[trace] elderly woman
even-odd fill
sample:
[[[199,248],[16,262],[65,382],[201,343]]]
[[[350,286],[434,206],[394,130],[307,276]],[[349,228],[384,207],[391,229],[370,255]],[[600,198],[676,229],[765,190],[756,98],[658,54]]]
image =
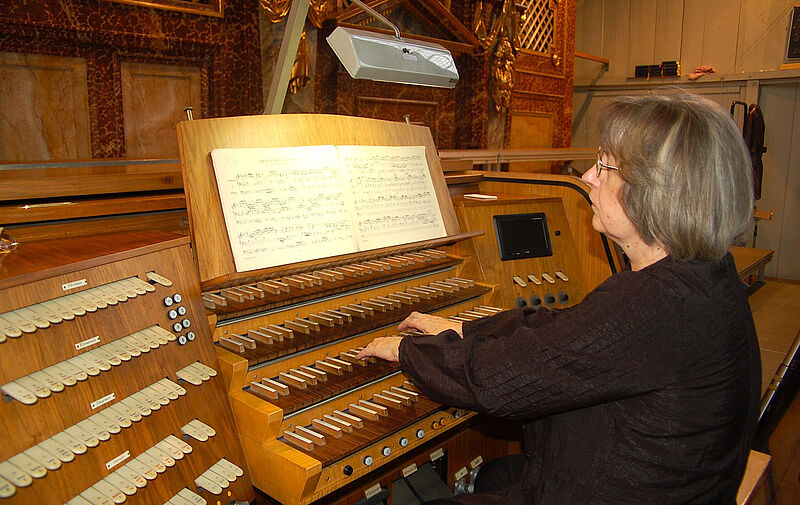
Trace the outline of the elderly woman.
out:
[[[478,475],[477,494],[455,498],[465,503],[586,504],[734,504],[756,423],[760,388],[760,361],[754,327],[745,292],[727,248],[750,226],[753,204],[750,159],[732,119],[716,105],[695,95],[619,97],[600,113],[600,148],[597,162],[582,178],[590,188],[594,228],[617,243],[630,261],[630,269],[610,277],[575,306],[561,310],[518,309],[462,324],[413,312],[398,328],[417,328],[428,336],[376,338],[360,354],[400,362],[404,371],[427,396],[441,403],[524,421],[525,454],[502,458]]]

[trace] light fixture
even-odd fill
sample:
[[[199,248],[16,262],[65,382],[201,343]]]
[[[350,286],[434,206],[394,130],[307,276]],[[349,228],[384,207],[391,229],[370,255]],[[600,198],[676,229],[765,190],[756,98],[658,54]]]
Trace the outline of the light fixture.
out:
[[[444,47],[438,44],[414,40],[403,39],[397,27],[382,15],[359,0],[351,1],[394,30],[394,36],[343,27],[338,27],[327,37],[327,41],[350,75],[356,79],[369,79],[379,81],[449,88],[455,87],[459,77],[452,54]]]

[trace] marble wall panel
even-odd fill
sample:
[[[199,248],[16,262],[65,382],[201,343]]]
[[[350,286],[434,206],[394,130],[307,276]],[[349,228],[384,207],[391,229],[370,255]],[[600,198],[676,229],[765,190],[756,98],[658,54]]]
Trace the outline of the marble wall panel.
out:
[[[129,62],[122,62],[121,70],[122,94],[126,152],[129,157],[137,158],[160,157],[175,157],[179,155],[177,143],[176,123],[185,118],[184,108],[191,107],[195,110],[201,110],[201,69],[196,67],[148,64]]]
[[[0,160],[9,161],[90,158],[89,112],[86,89],[86,61],[81,58],[35,55],[15,53],[0,53],[0,136]]]

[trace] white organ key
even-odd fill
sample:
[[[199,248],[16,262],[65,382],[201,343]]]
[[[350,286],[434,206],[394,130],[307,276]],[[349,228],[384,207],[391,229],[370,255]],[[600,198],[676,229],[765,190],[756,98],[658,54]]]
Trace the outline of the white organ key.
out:
[[[171,467],[175,465],[175,459],[169,454],[163,451],[157,447],[153,446],[146,450],[145,453],[160,462],[167,467]]]
[[[173,435],[168,435],[163,441],[167,443],[174,446],[180,450],[185,454],[191,453],[193,449],[188,443]]]
[[[162,462],[151,456],[145,452],[136,457],[132,462],[139,462],[151,469],[156,471],[157,473],[161,473],[165,472],[167,467]]]
[[[29,486],[33,481],[30,475],[8,461],[0,462],[0,476],[15,486],[20,488]]]
[[[33,323],[37,328],[41,329],[45,329],[50,327],[50,322],[39,314],[37,311],[33,310],[29,307],[23,307],[14,311],[19,314],[24,318]]]
[[[139,472],[128,464],[127,464],[118,469],[114,473],[118,474],[131,482],[138,488],[144,488],[147,484],[147,479],[143,474]]]
[[[155,446],[163,452],[168,455],[175,460],[181,460],[184,456],[183,451],[179,449],[165,440],[160,440]]]
[[[211,480],[217,485],[223,489],[230,487],[231,483],[223,476],[214,471],[214,467],[213,466],[207,470],[203,474],[204,476]]]
[[[13,484],[4,478],[0,476],[0,498],[8,498],[14,495],[16,491],[16,489]]]
[[[100,439],[93,434],[77,424],[72,426],[71,426],[64,430],[68,434],[77,439],[87,446],[91,448],[95,447],[99,445]]]
[[[78,455],[86,453],[88,448],[81,440],[64,431],[63,431],[52,436],[51,439],[57,443],[69,449],[73,454]],[[64,461],[63,457],[61,461]]]
[[[82,492],[78,495],[85,499],[93,505],[111,505],[114,503],[111,497],[105,495],[93,487],[89,487]]]
[[[29,308],[37,313],[42,317],[52,324],[56,324],[61,323],[63,319],[57,310],[54,310],[54,306],[49,304],[48,302],[42,302],[29,307]]]
[[[37,478],[44,478],[48,470],[37,461],[24,453],[19,453],[6,460],[32,477]]]
[[[88,379],[88,374],[78,367],[66,361],[64,361],[50,366],[46,370],[53,375],[54,375],[67,386],[71,386],[75,385],[77,381],[82,381]]]
[[[2,317],[6,314],[0,314],[0,332],[2,332],[2,339],[0,342],[5,341],[5,337],[18,338],[22,335],[22,330],[10,321]]]
[[[109,484],[114,486],[120,490],[127,495],[130,496],[134,495],[137,491],[137,488],[135,484],[121,474],[117,472],[113,472],[106,477],[102,480]]]
[[[15,327],[25,333],[34,333],[37,329],[35,325],[30,321],[23,317],[15,311],[5,312],[7,313],[2,314],[2,317]],[[10,334],[9,334],[9,336],[15,336]]]
[[[202,430],[210,437],[216,436],[216,431],[210,426],[204,423],[198,419],[194,419],[187,424],[193,425],[196,428]]]
[[[90,376],[94,376],[99,375],[100,369],[83,357],[79,355],[68,359],[66,362],[76,367]]]
[[[97,481],[92,487],[99,492],[104,496],[109,497],[116,504],[120,504],[125,502],[126,498],[126,494],[122,492],[122,490],[116,486],[115,486],[104,480]]]
[[[199,495],[195,493],[187,488],[183,488],[178,494],[185,499],[189,500],[192,504],[197,505],[206,505],[207,501]]]
[[[42,382],[31,376],[23,376],[15,380],[15,382],[27,390],[32,392],[39,398],[48,398],[52,393],[45,383]]]
[[[162,286],[169,287],[173,285],[173,282],[167,278],[160,275],[155,272],[149,272],[145,274],[147,278],[152,281],[162,285]]]
[[[111,434],[115,434],[120,433],[122,428],[120,424],[116,423],[115,420],[105,415],[105,411],[99,412],[89,417],[88,419],[97,425],[97,426]]]
[[[58,458],[61,462],[66,463],[73,461],[75,458],[75,454],[66,446],[58,442],[52,438],[48,438],[39,443],[36,447],[42,448],[46,453],[51,454]]]
[[[44,384],[53,392],[62,392],[65,388],[65,384],[56,377],[47,371],[47,369],[43,369],[33,373],[29,375],[31,377],[40,382]]]
[[[0,389],[5,394],[26,405],[31,405],[37,402],[37,398],[35,394],[14,381],[12,381],[1,386]]]
[[[244,475],[243,469],[223,457],[217,464],[227,468],[230,471],[237,477],[240,477]]]
[[[195,479],[195,483],[197,487],[202,488],[211,493],[217,495],[221,494],[224,489],[212,480],[208,478],[204,473]]]
[[[52,454],[39,444],[29,448],[22,453],[26,455],[34,460],[46,469],[52,471],[59,469],[61,466],[61,462],[58,457]]]

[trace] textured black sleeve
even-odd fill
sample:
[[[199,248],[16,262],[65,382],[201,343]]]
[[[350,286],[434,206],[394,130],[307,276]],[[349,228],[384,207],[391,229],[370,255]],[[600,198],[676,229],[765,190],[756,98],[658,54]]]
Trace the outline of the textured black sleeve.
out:
[[[638,394],[656,387],[654,381],[662,380],[668,370],[658,370],[659,364],[674,361],[663,356],[677,352],[668,339],[652,335],[661,331],[652,321],[669,321],[680,313],[680,308],[659,283],[648,282],[647,275],[636,275],[631,279],[621,279],[619,274],[585,297],[582,303],[556,316],[552,314],[537,315],[527,310],[514,310],[464,325],[464,338],[449,330],[433,336],[408,337],[402,340],[399,353],[402,368],[427,396],[441,403],[507,417],[532,418]]]

